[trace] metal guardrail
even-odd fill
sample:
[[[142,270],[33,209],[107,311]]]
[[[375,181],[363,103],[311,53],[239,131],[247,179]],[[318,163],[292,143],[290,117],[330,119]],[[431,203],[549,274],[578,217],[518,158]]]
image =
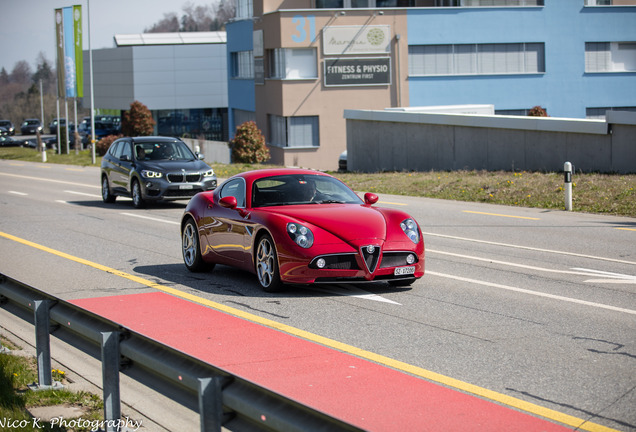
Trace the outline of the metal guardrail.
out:
[[[104,423],[107,432],[118,430],[118,423],[121,417],[121,402],[119,392],[119,378],[122,373],[151,388],[159,389],[170,399],[199,412],[201,431],[221,431],[221,427],[234,431],[360,431],[361,429],[273,392],[253,383],[123,327],[118,324],[37,289],[0,274],[0,302],[4,308],[8,305],[17,306],[24,312],[31,312],[35,329],[39,387],[56,386],[52,381],[51,368],[50,334],[102,361]]]

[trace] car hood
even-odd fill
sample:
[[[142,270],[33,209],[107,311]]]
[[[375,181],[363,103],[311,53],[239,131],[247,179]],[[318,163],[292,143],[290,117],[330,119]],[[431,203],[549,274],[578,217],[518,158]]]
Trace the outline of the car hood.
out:
[[[280,213],[318,227],[334,235],[348,243],[356,243],[356,240],[365,240],[374,239],[385,240],[387,230],[385,217],[378,209],[366,205],[348,204],[313,204],[296,206],[280,207]]]
[[[200,172],[207,171],[211,169],[207,164],[199,160],[189,161],[167,161],[148,161],[138,162],[138,169],[140,170],[144,169],[156,171],[177,172],[184,170],[187,172]]]

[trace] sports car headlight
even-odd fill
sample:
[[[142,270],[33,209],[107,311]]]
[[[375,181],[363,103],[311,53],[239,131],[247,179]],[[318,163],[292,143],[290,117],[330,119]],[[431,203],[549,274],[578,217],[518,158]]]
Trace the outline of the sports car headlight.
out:
[[[203,177],[210,177],[214,176],[214,170],[212,169],[203,173]]]
[[[308,248],[312,246],[314,239],[312,231],[308,228],[303,225],[295,223],[287,223],[287,231],[292,240],[294,240],[297,245],[303,248]]]
[[[403,221],[400,226],[404,232],[409,238],[415,244],[419,243],[420,238],[418,228],[416,222],[410,218]]]
[[[162,177],[162,173],[149,170],[143,170],[142,169],[141,174],[144,178],[160,178]]]

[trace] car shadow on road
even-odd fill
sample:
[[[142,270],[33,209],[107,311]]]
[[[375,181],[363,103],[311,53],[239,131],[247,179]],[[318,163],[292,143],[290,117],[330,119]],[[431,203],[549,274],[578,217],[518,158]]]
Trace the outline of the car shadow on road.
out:
[[[191,294],[202,293],[242,297],[273,297],[277,298],[320,297],[341,297],[348,286],[377,295],[407,291],[412,287],[395,288],[384,282],[375,282],[352,284],[319,284],[314,286],[296,285],[286,285],[280,292],[268,293],[262,290],[255,274],[225,265],[216,265],[213,271],[198,273],[189,272],[183,264],[164,264],[162,265],[138,266],[133,269],[138,274],[146,275],[149,280],[158,284],[181,290],[186,287],[185,291]],[[313,289],[317,287],[321,290]]]
[[[121,201],[113,203],[106,203],[101,200],[99,200],[65,201],[69,204],[85,207],[96,208],[102,208],[119,209],[129,211],[129,210],[134,211],[139,210],[134,207],[131,200],[127,198],[121,198]],[[149,203],[143,210],[154,210],[177,209],[184,210],[187,205],[187,201],[162,201],[154,203]]]

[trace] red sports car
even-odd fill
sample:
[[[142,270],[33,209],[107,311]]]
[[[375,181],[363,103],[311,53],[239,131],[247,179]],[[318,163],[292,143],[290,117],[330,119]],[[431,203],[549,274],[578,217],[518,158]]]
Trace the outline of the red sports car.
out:
[[[199,193],[192,198],[184,213],[181,224],[183,257],[186,267],[193,272],[211,270],[216,263],[233,266],[255,273],[262,288],[268,292],[278,291],[284,284],[343,283],[383,280],[394,286],[408,286],[424,275],[424,243],[418,223],[405,212],[393,209],[372,207],[379,200],[376,194],[366,193],[363,200],[341,181],[325,173],[302,169],[266,169],[241,173],[230,178],[213,191]]]

